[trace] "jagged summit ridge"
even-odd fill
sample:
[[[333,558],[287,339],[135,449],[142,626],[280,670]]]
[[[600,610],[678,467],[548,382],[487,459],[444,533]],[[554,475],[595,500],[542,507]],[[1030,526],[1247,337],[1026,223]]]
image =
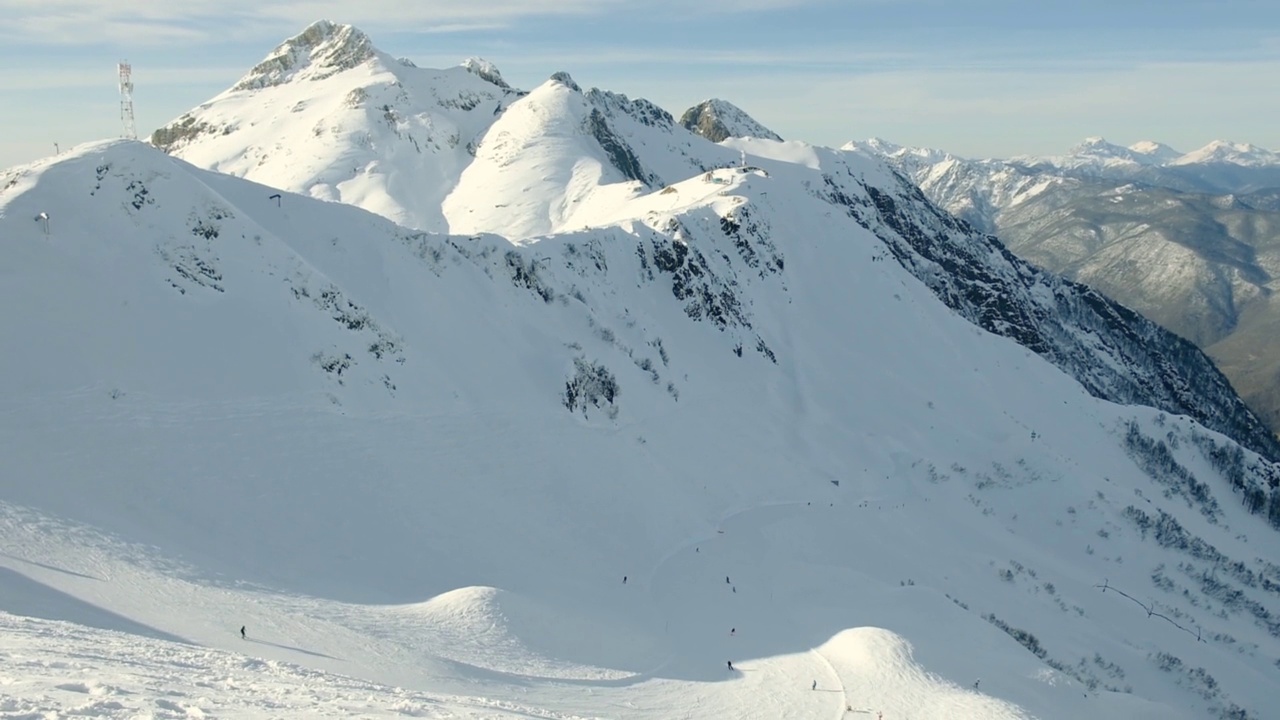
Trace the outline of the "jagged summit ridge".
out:
[[[479,57],[474,56],[468,58],[461,63],[461,66],[467,70],[499,87],[506,89],[510,87],[503,78],[498,68],[491,62]]]
[[[233,90],[248,90],[277,85],[296,80],[321,80],[334,74],[357,66],[375,56],[377,52],[370,39],[365,33],[350,25],[337,24],[327,20],[319,20],[308,27],[301,33],[285,41],[233,86]]]
[[[557,71],[550,76],[549,81],[555,83],[562,85],[575,92],[581,92],[581,88],[567,71]]]
[[[731,137],[746,137],[782,141],[781,137],[757,121],[740,108],[725,100],[712,98],[687,109],[680,118],[680,124],[691,131],[713,142],[718,142]]]

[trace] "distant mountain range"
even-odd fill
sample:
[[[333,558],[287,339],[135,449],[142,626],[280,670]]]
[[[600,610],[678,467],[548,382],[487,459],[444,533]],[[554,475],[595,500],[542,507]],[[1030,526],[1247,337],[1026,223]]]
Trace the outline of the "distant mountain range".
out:
[[[1012,251],[1045,268],[1089,285],[1205,348],[1243,396],[1275,428],[1280,427],[1280,305],[1274,297],[1280,275],[1280,154],[1248,144],[1217,141],[1185,154],[1157,142],[1140,142],[1126,148],[1092,137],[1058,157],[969,160],[935,149],[902,147],[879,139],[850,143],[844,148],[881,156],[915,181],[932,200],[982,231],[996,234]]]

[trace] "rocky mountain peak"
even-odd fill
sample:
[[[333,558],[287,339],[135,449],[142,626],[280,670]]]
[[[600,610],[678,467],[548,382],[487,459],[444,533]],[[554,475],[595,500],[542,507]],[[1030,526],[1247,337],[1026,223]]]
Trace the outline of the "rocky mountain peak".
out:
[[[559,71],[552,74],[548,80],[563,85],[576,92],[581,92],[580,86],[576,83],[568,72],[563,71]]]
[[[501,75],[497,67],[491,62],[482,58],[473,56],[468,58],[461,63],[461,66],[470,72],[499,87],[506,89],[510,88]]]
[[[320,20],[307,27],[304,31],[282,43],[238,82],[232,90],[250,90],[304,80],[321,80],[364,63],[376,55],[377,51],[366,34],[351,25],[336,24],[326,20]]]
[[[713,142],[719,142],[730,137],[749,137],[779,141],[783,139],[764,126],[738,107],[727,101],[719,99],[709,99],[688,109],[681,117],[680,124],[695,133]]]

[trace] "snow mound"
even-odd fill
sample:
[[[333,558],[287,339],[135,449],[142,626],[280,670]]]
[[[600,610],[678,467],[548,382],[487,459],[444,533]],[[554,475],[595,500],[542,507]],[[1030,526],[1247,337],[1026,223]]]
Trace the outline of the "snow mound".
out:
[[[889,717],[944,717],[956,720],[1026,720],[1031,717],[1015,705],[983,694],[976,689],[962,688],[931,673],[916,662],[911,644],[896,633],[881,628],[858,628],[843,631],[816,649],[839,678],[843,692],[850,700],[849,706],[857,708],[875,708]]]
[[[387,619],[417,637],[442,658],[486,671],[533,678],[587,681],[621,681],[658,666],[665,657],[649,633],[595,612],[589,606],[575,607],[549,602],[492,587],[470,587],[453,590],[423,603],[391,608]]]

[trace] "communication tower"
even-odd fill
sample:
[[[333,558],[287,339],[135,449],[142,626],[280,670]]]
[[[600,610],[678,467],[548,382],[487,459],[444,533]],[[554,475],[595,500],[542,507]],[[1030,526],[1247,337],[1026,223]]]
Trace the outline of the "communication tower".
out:
[[[131,66],[127,61],[123,61],[118,64],[121,117],[124,130],[124,137],[131,139],[136,139],[136,131],[133,102],[133,83],[131,77]]]

